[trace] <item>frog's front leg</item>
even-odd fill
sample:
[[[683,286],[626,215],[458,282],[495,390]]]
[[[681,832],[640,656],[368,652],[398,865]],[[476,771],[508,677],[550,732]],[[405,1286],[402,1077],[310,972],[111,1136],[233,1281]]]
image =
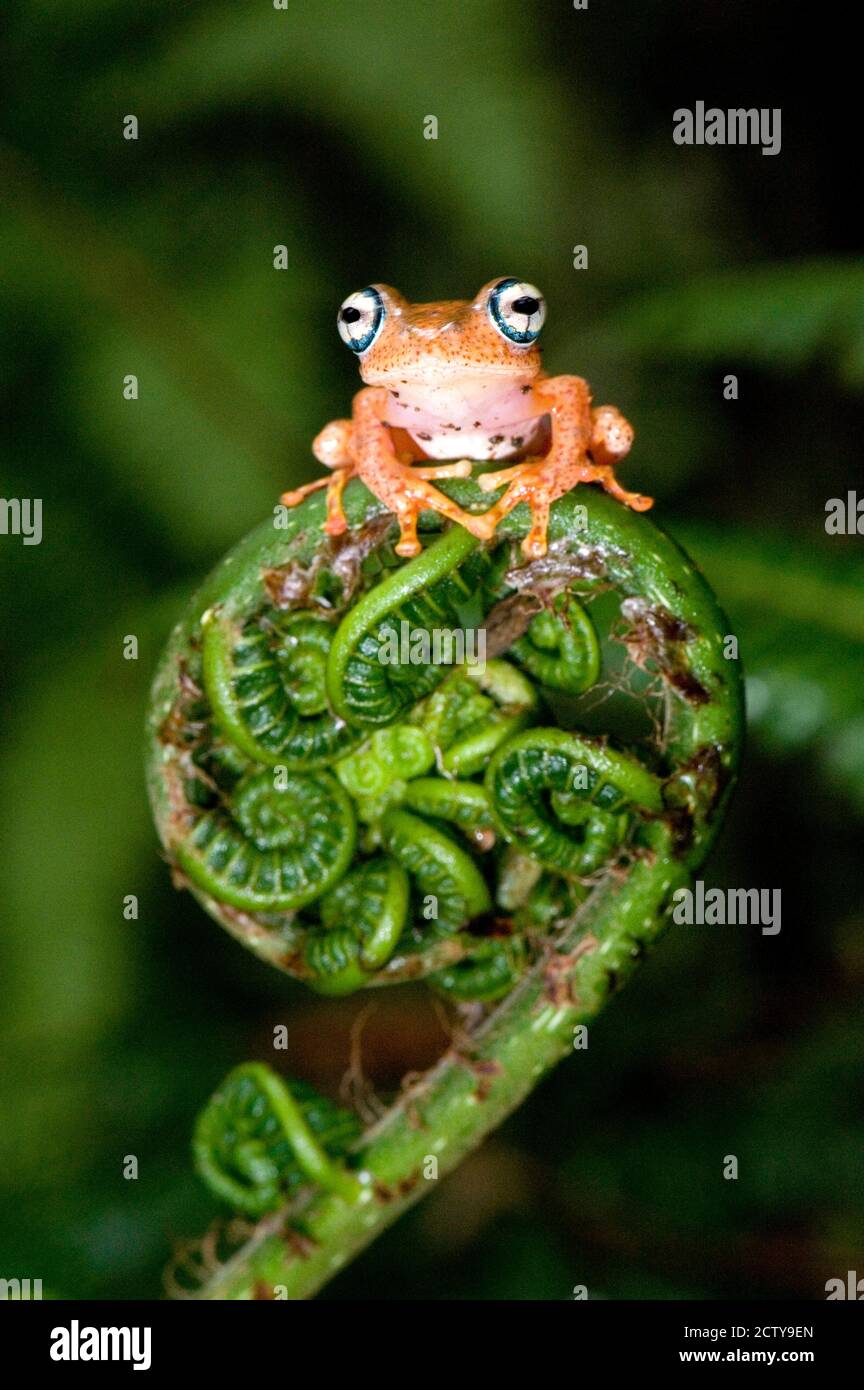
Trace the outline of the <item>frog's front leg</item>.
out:
[[[604,407],[592,413],[588,385],[579,377],[561,376],[541,381],[534,389],[532,398],[538,414],[549,413],[552,423],[552,439],[548,453],[541,459],[530,460],[501,471],[485,474],[478,480],[481,490],[489,492],[507,483],[507,491],[483,517],[492,529],[520,502],[526,502],[531,509],[532,525],[522,545],[523,553],[530,558],[538,558],[546,552],[548,519],[551,504],[581,482],[600,482],[606,491],[636,510],[647,510],[654,500],[624,491],[614,477],[613,464],[629,450],[633,430],[614,407]]]
[[[395,514],[400,526],[400,538],[395,548],[398,555],[415,556],[421,549],[417,536],[417,521],[423,510],[431,510],[461,525],[480,539],[486,539],[490,533],[485,518],[473,517],[432,485],[432,478],[467,476],[471,466],[467,462],[415,468],[403,462],[397,457],[385,418],[388,396],[384,387],[367,387],[354,397],[350,449],[355,472],[380,501]]]

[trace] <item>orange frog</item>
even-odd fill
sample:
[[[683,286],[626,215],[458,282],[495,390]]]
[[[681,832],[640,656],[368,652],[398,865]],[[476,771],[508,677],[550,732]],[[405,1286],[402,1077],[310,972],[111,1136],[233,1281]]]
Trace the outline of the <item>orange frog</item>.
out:
[[[589,387],[579,376],[548,376],[543,372],[538,338],[546,316],[542,292],[527,283],[509,277],[490,282],[471,300],[412,305],[394,288],[375,284],[350,295],[339,308],[338,325],[341,338],[357,354],[365,387],[354,397],[352,420],[333,420],[312,443],[316,458],[334,474],[283,495],[282,502],[292,507],[311,491],[328,486],[326,532],[335,536],[347,529],[341,501],[345,481],[356,475],[398,517],[401,534],[395,550],[404,557],[418,554],[417,522],[420,512],[433,509],[483,540],[491,539],[500,520],[523,500],[530,507],[532,524],[521,548],[528,558],[544,555],[550,505],[580,482],[596,482],[636,511],[651,507],[652,499],[624,491],[614,476],[614,465],[628,453],[634,436],[631,426],[614,406],[592,408]],[[511,466],[479,476],[478,485],[486,493],[507,485],[500,499],[480,516],[468,513],[434,486],[438,479],[470,476],[473,462],[510,459]]]

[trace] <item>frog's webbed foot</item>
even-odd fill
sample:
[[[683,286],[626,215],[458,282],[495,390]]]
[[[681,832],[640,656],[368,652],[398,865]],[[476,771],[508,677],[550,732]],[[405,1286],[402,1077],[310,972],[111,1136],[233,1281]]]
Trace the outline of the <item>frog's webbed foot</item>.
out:
[[[492,534],[500,521],[522,502],[529,504],[531,514],[531,527],[522,544],[522,551],[528,558],[540,558],[546,551],[546,535],[551,504],[563,491],[556,486],[557,473],[547,474],[545,470],[545,460],[525,460],[507,469],[482,475],[478,481],[482,491],[489,492],[506,485],[505,493],[482,518],[489,526]]]
[[[636,511],[648,510],[654,500],[624,490],[614,477],[613,464],[627,453],[632,442],[633,430],[615,407],[602,407],[592,412],[587,384],[578,377],[560,377],[543,381],[535,390],[536,400],[547,408],[552,420],[552,443],[545,458],[525,461],[507,469],[485,474],[478,480],[481,490],[488,492],[506,485],[506,492],[483,517],[494,528],[518,503],[527,502],[531,512],[531,527],[522,544],[523,553],[529,558],[538,558],[546,552],[549,513],[551,504],[581,482],[599,482],[606,491]]]
[[[434,469],[417,468],[396,463],[394,468],[398,470],[385,480],[379,476],[373,491],[395,514],[400,526],[400,538],[395,548],[397,555],[408,557],[418,554],[422,548],[417,536],[418,518],[423,511],[432,511],[462,526],[478,539],[487,540],[494,533],[485,516],[473,516],[432,485],[428,477],[465,477],[471,472],[470,464],[465,472],[461,464],[449,465]]]
[[[598,482],[612,495],[638,512],[653,506],[653,499],[625,491],[617,481],[610,465],[597,466],[587,461],[580,463],[568,459],[564,467],[550,454],[546,459],[527,461],[499,473],[484,474],[478,481],[483,491],[492,491],[506,483],[507,491],[481,519],[489,523],[493,532],[501,520],[520,503],[527,502],[531,512],[531,526],[522,544],[522,552],[529,558],[540,558],[546,553],[548,520],[552,503],[581,482]]]
[[[655,499],[640,494],[627,491],[618,482],[610,465],[594,466],[591,470],[592,476],[581,480],[599,482],[608,493],[626,505],[631,509],[639,512],[646,511],[653,507]]]
[[[342,495],[345,484],[355,472],[353,467],[349,466],[334,470],[333,476],[320,478],[291,491],[282,494],[280,501],[285,507],[295,507],[308,495],[323,488],[327,487],[326,510],[327,514],[323,529],[328,534],[334,536],[344,533],[347,528],[347,524],[342,505]]]
[[[355,397],[350,447],[358,475],[370,490],[397,518],[401,530],[395,553],[407,557],[416,555],[421,548],[417,535],[418,518],[423,511],[430,510],[462,526],[480,539],[487,539],[491,532],[484,518],[472,516],[435,487],[432,479],[468,477],[472,465],[466,460],[440,465],[423,464],[416,466],[402,461],[395,452],[393,442],[385,422],[387,395],[383,388],[371,387],[363,390]]]
[[[305,497],[329,485],[332,480],[327,477],[323,477],[284,493],[280,497],[281,504],[291,509],[303,501]]]
[[[543,461],[542,457],[532,457],[503,469],[482,474],[477,479],[478,487],[485,493],[496,491],[501,487],[516,482],[525,477],[536,477],[538,467]]]

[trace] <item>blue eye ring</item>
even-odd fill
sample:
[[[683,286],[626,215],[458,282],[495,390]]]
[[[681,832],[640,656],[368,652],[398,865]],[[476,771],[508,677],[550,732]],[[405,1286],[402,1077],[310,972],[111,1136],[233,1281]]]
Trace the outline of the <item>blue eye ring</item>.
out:
[[[382,296],[373,285],[355,292],[348,296],[341,306],[337,318],[337,326],[341,339],[354,353],[360,354],[367,350],[380,332],[385,316],[385,308]]]
[[[498,282],[491,291],[488,302],[488,312],[493,325],[508,341],[524,346],[532,345],[539,337],[545,318],[545,301],[541,292],[532,284],[509,277]]]

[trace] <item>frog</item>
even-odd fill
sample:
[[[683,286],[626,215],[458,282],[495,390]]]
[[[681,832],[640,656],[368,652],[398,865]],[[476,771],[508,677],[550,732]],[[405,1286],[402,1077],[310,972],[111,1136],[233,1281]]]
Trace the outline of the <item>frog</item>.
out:
[[[422,550],[417,531],[419,514],[429,510],[465,528],[480,541],[492,541],[499,523],[520,503],[528,503],[531,521],[521,547],[526,559],[541,559],[547,551],[550,508],[554,502],[580,483],[599,483],[605,491],[636,512],[650,509],[654,499],[624,490],[614,472],[632,446],[634,430],[616,406],[593,406],[588,382],[575,375],[548,376],[543,369],[539,339],[546,316],[546,301],[537,286],[511,276],[489,281],[472,299],[413,304],[390,285],[375,283],[349,295],[340,306],[336,322],[341,339],[358,359],[363,388],[353,397],[351,418],[330,421],[313,440],[313,454],[331,473],[283,494],[281,504],[291,508],[316,489],[327,488],[325,531],[335,538],[347,530],[342,494],[349,478],[358,477],[399,522],[398,556],[410,558]],[[467,512],[435,485],[443,480],[470,477],[476,465],[498,461],[508,466],[478,473],[477,483],[483,494],[505,489],[484,513]]]

